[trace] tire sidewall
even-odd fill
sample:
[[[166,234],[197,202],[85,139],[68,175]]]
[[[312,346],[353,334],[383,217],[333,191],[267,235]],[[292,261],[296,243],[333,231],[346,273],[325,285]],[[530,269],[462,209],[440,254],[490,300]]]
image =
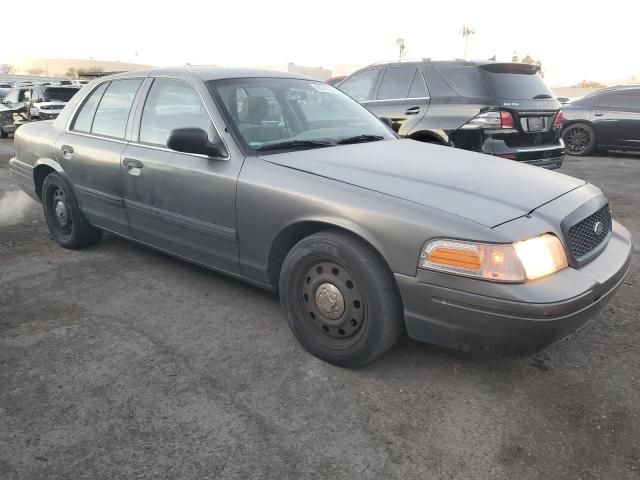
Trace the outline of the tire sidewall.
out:
[[[295,246],[285,260],[280,278],[280,293],[281,303],[289,325],[296,338],[306,349],[316,356],[331,363],[342,366],[356,366],[364,364],[383,353],[388,348],[381,347],[387,336],[397,335],[395,331],[390,331],[389,322],[401,322],[401,309],[395,286],[380,259],[376,258],[374,254],[353,241],[341,241],[333,235],[315,235],[302,240]],[[307,320],[303,306],[301,280],[304,276],[307,267],[316,260],[329,260],[340,264],[349,271],[362,292],[366,317],[362,330],[357,333],[359,337],[353,345],[343,349],[334,349],[318,344],[299,323]]]
[[[66,248],[76,248],[84,244],[91,243],[82,238],[82,229],[92,228],[88,223],[81,212],[73,190],[63,176],[56,172],[52,172],[44,179],[42,190],[42,200],[45,219],[48,227],[52,235],[58,244]],[[71,234],[67,236],[57,231],[53,223],[56,221],[51,200],[52,193],[57,188],[62,189],[68,200],[69,206],[69,210],[68,214],[72,222]]]

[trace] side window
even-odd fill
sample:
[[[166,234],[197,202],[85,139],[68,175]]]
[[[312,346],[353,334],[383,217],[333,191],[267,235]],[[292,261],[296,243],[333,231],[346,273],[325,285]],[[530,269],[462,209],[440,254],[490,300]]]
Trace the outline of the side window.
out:
[[[4,98],[3,102],[6,104],[14,104],[18,102],[19,90],[13,90]]]
[[[215,131],[208,113],[203,105],[197,92],[189,85],[182,81],[167,79],[155,79],[149,92],[144,107],[140,127],[139,142],[162,146],[166,146],[168,137],[171,131],[178,128],[201,128],[208,133],[210,142],[216,140]]]
[[[406,98],[415,73],[417,71],[415,67],[388,67],[385,71],[381,82],[377,97],[378,100],[389,99],[397,99]]]
[[[622,111],[640,110],[640,95],[632,92],[624,92],[622,93],[614,93],[600,96],[595,102],[595,106],[614,109]]]
[[[408,98],[417,98],[428,97],[428,91],[422,74],[418,68],[415,73],[411,86],[409,90]]]
[[[142,79],[127,79],[125,80],[115,80],[110,83],[100,101],[94,117],[91,133],[101,135],[117,138],[124,138],[129,115],[135,95],[142,82]]]
[[[109,84],[109,82],[105,82],[94,90],[85,101],[74,121],[72,128],[72,130],[81,132],[90,133],[96,109],[104,92]]]
[[[339,85],[339,89],[357,101],[361,102],[369,99],[378,74],[378,70],[372,69],[357,74],[349,78]]]
[[[25,102],[30,102],[31,100],[31,90],[25,90],[24,92],[22,101]]]

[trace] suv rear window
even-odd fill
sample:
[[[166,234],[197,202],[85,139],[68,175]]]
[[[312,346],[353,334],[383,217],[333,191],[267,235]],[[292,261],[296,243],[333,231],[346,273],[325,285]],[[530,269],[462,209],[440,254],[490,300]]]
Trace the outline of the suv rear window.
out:
[[[80,90],[73,88],[46,88],[44,91],[44,100],[51,102],[57,101],[58,102],[67,102]]]
[[[480,67],[489,85],[497,98],[503,99],[526,100],[551,98],[555,98],[555,96],[538,73],[538,68],[527,64],[489,64]]]

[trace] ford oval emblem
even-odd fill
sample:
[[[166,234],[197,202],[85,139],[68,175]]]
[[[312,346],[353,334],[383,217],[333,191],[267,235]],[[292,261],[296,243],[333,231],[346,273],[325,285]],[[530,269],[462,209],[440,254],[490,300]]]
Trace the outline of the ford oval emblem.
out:
[[[603,223],[598,221],[594,225],[593,230],[596,235],[599,236],[604,232],[604,225]]]

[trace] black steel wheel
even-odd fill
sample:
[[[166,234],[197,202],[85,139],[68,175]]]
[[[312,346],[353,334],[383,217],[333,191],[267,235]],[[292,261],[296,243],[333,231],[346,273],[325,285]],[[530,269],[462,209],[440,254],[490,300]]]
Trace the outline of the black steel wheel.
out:
[[[303,279],[297,280],[301,287],[305,310],[311,321],[303,324],[317,341],[323,343],[332,348],[348,348],[358,341],[367,319],[364,296],[355,277],[341,264],[328,260],[316,259],[310,261]]]
[[[379,255],[368,245],[356,238],[340,232],[322,232],[305,238],[292,248],[284,262],[280,278],[280,292],[281,304],[293,333],[305,348],[318,357],[331,363],[342,366],[359,366],[374,360],[393,346],[403,331],[403,320],[401,303],[393,277]]]
[[[596,142],[595,132],[592,127],[584,123],[576,123],[568,126],[563,130],[562,137],[564,141],[566,151],[569,155],[580,156],[586,155],[590,153],[594,150]]]
[[[50,231],[57,243],[66,248],[74,249],[91,245],[100,240],[102,232],[91,225],[80,210],[72,190],[62,176],[56,172],[52,172],[44,179],[42,190],[42,201],[45,218]]]

